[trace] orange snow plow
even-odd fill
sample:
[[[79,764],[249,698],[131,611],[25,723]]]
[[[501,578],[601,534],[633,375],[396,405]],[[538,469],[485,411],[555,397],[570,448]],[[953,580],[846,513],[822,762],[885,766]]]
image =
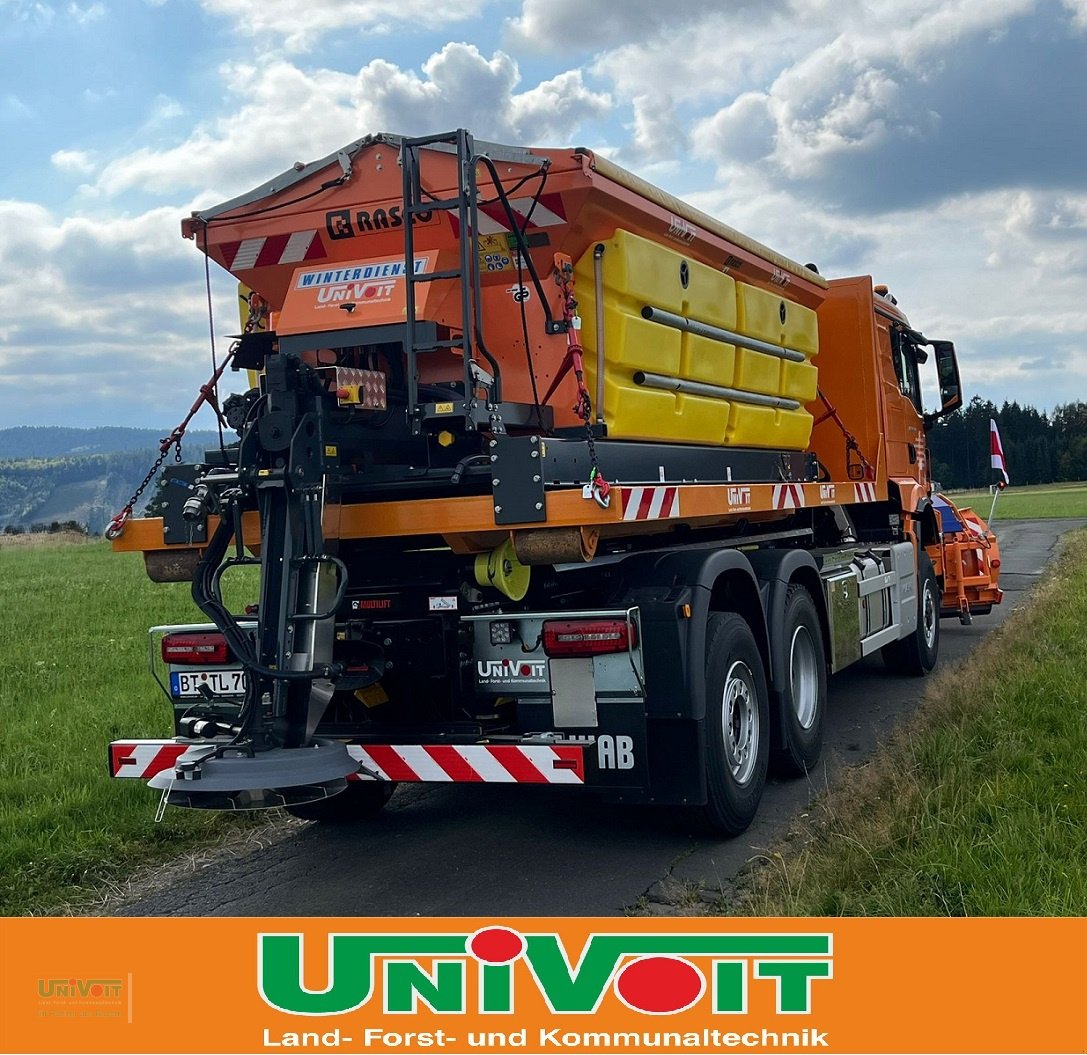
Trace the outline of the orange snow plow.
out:
[[[936,569],[943,579],[942,616],[957,615],[963,624],[970,624],[973,616],[988,614],[994,604],[1001,604],[1002,592],[998,586],[1001,563],[999,541],[984,520],[969,507],[959,508],[945,495],[935,494],[932,502],[940,518],[942,533],[941,545],[929,554],[942,563]]]

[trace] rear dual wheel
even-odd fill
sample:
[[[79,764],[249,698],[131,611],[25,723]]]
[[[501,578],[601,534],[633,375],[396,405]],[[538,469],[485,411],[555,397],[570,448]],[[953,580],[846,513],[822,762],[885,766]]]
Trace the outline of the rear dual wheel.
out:
[[[763,661],[752,633],[744,619],[736,613],[711,614],[707,627],[706,664],[706,715],[705,763],[707,786],[707,803],[702,808],[702,818],[706,827],[718,834],[733,836],[745,831],[755,816],[766,780],[769,752],[769,705]]]
[[[783,775],[802,776],[811,771],[818,760],[822,749],[827,701],[827,675],[822,627],[815,604],[806,588],[797,583],[788,588],[783,616],[781,644],[785,666],[782,707],[783,745],[774,755],[775,770]]]

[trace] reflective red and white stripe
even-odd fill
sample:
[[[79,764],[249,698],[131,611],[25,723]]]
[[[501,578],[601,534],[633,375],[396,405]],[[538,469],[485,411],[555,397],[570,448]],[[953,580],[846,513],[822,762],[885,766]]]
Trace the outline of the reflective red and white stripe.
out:
[[[240,242],[224,243],[221,247],[225,266],[229,270],[246,270],[258,267],[292,263],[299,263],[328,256],[317,230],[308,230],[290,234],[251,238]]]
[[[980,536],[985,537],[987,533],[982,523],[978,518],[960,510],[959,515],[966,527],[975,534]]]
[[[511,199],[509,203],[512,211],[522,224],[527,219],[529,228],[541,228],[560,225],[566,222],[561,197],[557,195],[546,195],[533,207],[533,199],[529,197]],[[500,203],[480,207],[478,214],[479,234],[491,234],[509,232],[512,228],[505,210]]]
[[[653,520],[680,516],[679,488],[675,487],[657,486],[622,488],[623,502],[623,521]]]
[[[349,745],[348,750],[363,766],[385,780],[404,782],[427,782],[584,784],[584,749],[580,746],[521,745]]]
[[[874,502],[877,499],[875,483],[867,482],[859,482],[854,484],[855,490],[855,502],[860,503]]]
[[[773,509],[794,509],[803,507],[807,504],[803,486],[799,484],[775,484],[773,490]]]
[[[187,749],[189,745],[172,741],[152,740],[113,741],[109,746],[110,776],[117,778],[128,778],[149,779],[164,770],[172,767],[177,760]]]
[[[585,784],[584,749],[581,745],[348,745],[348,751],[364,768],[383,780],[406,782],[522,783]],[[109,752],[111,777],[148,779],[173,766],[190,745],[173,741],[153,740],[131,740],[111,742]],[[349,778],[366,779],[363,773]]]

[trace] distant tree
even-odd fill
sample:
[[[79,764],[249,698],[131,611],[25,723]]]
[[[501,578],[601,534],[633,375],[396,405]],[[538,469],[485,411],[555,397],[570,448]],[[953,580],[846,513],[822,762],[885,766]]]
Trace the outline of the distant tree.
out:
[[[1057,453],[1056,462],[1056,479],[1066,481],[1087,479],[1087,402],[1076,402],[1056,407],[1053,413],[1054,439]]]

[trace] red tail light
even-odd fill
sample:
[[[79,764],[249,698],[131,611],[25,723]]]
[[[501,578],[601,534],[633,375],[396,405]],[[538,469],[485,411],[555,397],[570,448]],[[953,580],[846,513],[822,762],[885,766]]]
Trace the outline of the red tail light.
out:
[[[165,663],[187,665],[220,665],[229,662],[229,651],[225,638],[220,633],[169,633],[162,639],[161,646],[162,657]]]
[[[633,625],[624,620],[579,619],[579,620],[546,621],[543,626],[543,643],[546,654],[551,657],[584,657],[625,652],[637,643]]]

